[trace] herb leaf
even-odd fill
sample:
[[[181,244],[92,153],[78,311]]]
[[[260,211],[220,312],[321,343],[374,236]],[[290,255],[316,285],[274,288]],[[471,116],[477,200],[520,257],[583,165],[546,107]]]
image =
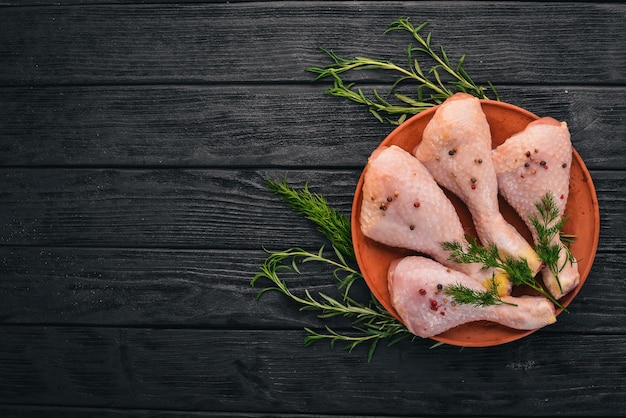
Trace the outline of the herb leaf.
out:
[[[271,179],[264,179],[269,191],[280,196],[294,212],[301,214],[311,221],[316,224],[318,231],[328,238],[333,246],[341,255],[346,257],[351,260],[355,258],[351,235],[351,222],[349,217],[330,207],[327,201],[323,196],[311,192],[308,188],[308,183],[301,189],[297,189],[290,187],[285,179],[279,182]]]
[[[565,307],[560,304],[555,298],[546,291],[533,275],[526,259],[522,258],[516,258],[509,256],[502,256],[495,245],[491,244],[484,246],[479,245],[476,239],[472,237],[467,237],[469,246],[465,250],[462,244],[457,241],[445,242],[441,244],[443,249],[450,252],[449,259],[458,263],[481,263],[486,268],[499,268],[505,271],[508,275],[514,286],[525,285],[533,289],[550,300],[557,306],[565,311]]]
[[[269,279],[273,285],[264,288],[257,295],[257,299],[269,291],[277,291],[288,297],[293,301],[301,305],[300,310],[316,311],[319,318],[325,319],[338,316],[342,316],[351,319],[354,331],[358,331],[361,335],[349,335],[338,332],[327,326],[325,328],[326,333],[317,332],[309,328],[305,328],[309,335],[305,339],[305,347],[319,340],[329,340],[332,348],[338,342],[346,343],[344,348],[350,350],[363,343],[369,343],[368,361],[370,361],[379,340],[387,339],[390,346],[406,338],[413,338],[412,334],[371,295],[370,300],[366,303],[359,302],[349,295],[350,290],[355,280],[363,280],[362,275],[356,270],[348,266],[340,256],[338,261],[324,256],[324,246],[316,253],[312,253],[299,248],[293,248],[283,251],[267,251],[269,255],[261,266],[261,272],[256,274],[250,283],[253,287],[259,279]],[[340,301],[320,291],[315,295],[306,289],[303,296],[298,296],[291,291],[284,280],[280,277],[279,273],[289,271],[300,274],[299,264],[312,261],[327,264],[334,268],[334,277],[339,281],[339,289],[343,289]],[[338,249],[334,248],[336,256],[340,254]]]
[[[558,236],[560,239],[560,232],[567,219],[563,217],[559,219],[559,210],[552,193],[548,192],[542,198],[535,206],[539,212],[539,216],[534,215],[530,215],[529,219],[536,231],[537,235],[537,241],[535,249],[539,257],[549,269],[556,279],[560,290],[562,291],[559,274],[562,271],[566,264],[559,265],[559,255],[562,250],[566,251],[566,262],[574,263],[574,258],[569,247],[554,239]]]
[[[453,298],[457,303],[468,304],[479,307],[483,307],[504,304],[515,306],[518,306],[513,303],[503,301],[498,294],[497,289],[495,285],[486,290],[478,290],[472,289],[460,283],[446,286],[443,291]]]
[[[439,46],[439,52],[431,44],[432,32],[423,37],[421,33],[429,23],[427,21],[415,27],[407,18],[400,18],[388,25],[385,35],[398,30],[410,32],[416,44],[410,43],[406,51],[407,67],[399,66],[391,61],[360,56],[350,59],[341,58],[331,50],[321,48],[321,51],[331,58],[332,63],[324,67],[308,67],[307,71],[317,74],[314,81],[329,77],[333,78],[333,87],[329,88],[325,93],[338,97],[343,97],[360,104],[366,105],[370,111],[379,121],[399,125],[408,117],[441,103],[456,92],[464,92],[482,99],[488,99],[486,92],[491,91],[497,101],[499,97],[493,85],[488,82],[488,87],[478,86],[464,69],[465,54],[455,64],[450,60],[443,46]],[[345,83],[342,78],[342,74],[355,70],[381,70],[396,73],[398,77],[389,89],[388,96],[393,96],[400,104],[394,104],[383,98],[377,90],[372,91],[373,98],[367,97],[360,88],[354,88],[355,83]],[[405,95],[394,92],[399,85],[408,81],[417,84],[417,96],[414,100]],[[434,61],[434,65],[426,72],[422,69],[418,55]]]

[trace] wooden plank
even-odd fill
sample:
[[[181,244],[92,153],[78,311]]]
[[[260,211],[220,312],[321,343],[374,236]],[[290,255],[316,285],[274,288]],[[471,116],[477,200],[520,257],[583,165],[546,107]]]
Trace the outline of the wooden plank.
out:
[[[404,50],[412,38],[407,34],[382,35],[388,24],[401,16],[410,16],[416,24],[430,20],[434,45],[445,45],[449,56],[455,60],[467,53],[467,69],[478,78],[498,83],[546,83],[546,73],[552,83],[623,84],[626,79],[623,64],[626,60],[622,41],[626,36],[623,20],[626,15],[626,6],[622,3],[550,3],[539,5],[523,2],[458,2],[422,3],[418,9],[410,2],[385,3],[365,2],[321,2],[291,3],[242,2],[231,4],[213,4],[89,5],[4,8],[0,18],[0,46],[0,84],[74,84],[156,82],[263,82],[309,80],[302,68],[320,63],[319,47],[331,48],[341,55],[366,55],[404,62]],[[250,80],[249,65],[254,65],[256,80]],[[517,71],[502,71],[502,63]]]
[[[0,416],[15,418],[48,418],[52,417],[75,418],[187,418],[260,418],[267,417],[267,414],[259,413],[217,412],[205,411],[180,411],[145,409],[125,409],[110,407],[99,408],[85,407],[59,406],[0,405]],[[288,413],[282,414],[274,413],[271,417],[280,418],[319,418],[319,414],[296,414]],[[428,415],[412,415],[416,418],[426,418],[429,416]],[[361,416],[365,418],[369,418],[366,414]],[[333,416],[340,417],[336,415],[328,415],[329,418]],[[370,415],[369,417],[377,418]]]
[[[296,329],[329,325],[347,327],[347,321],[320,321],[312,314],[301,314],[299,305],[276,293],[267,293],[260,301],[256,299],[258,292],[272,283],[262,280],[253,288],[250,283],[267,255],[261,248],[255,251],[228,250],[224,251],[120,249],[0,247],[0,299],[4,301],[0,306],[0,322],[4,324],[52,324],[146,326],[251,328],[249,327]],[[314,263],[308,263],[301,276],[284,275],[295,294],[304,295],[304,290],[320,291],[333,296],[338,295],[337,284],[330,269]],[[367,302],[366,285],[355,285],[354,297]]]
[[[269,170],[195,170],[53,169],[7,169],[2,172],[3,202],[0,208],[0,243],[7,245],[44,245],[67,246],[244,249],[302,244],[303,241],[315,245],[323,242],[312,225],[290,211],[280,199],[267,191],[264,181],[265,176],[281,181],[288,173]],[[359,172],[341,171],[299,172],[303,175],[299,179],[293,171],[293,187],[302,187],[307,180],[329,199],[337,210],[349,214]]]
[[[228,413],[223,414],[208,412],[174,411],[170,411],[143,409],[142,410],[111,408],[96,408],[74,407],[37,406],[37,407],[22,405],[18,406],[10,405],[0,405],[0,413],[3,417],[20,418],[47,418],[57,416],[67,418],[113,418],[117,417],[128,418],[143,418],[147,417],[170,418],[185,418],[189,417],[200,418],[230,418],[240,416],[251,416]]]
[[[5,2],[0,7],[0,408],[0,416],[129,417],[234,416],[475,416],[618,415],[626,402],[625,318],[623,220],[625,185],[625,71],[626,4],[622,2],[515,3],[511,2],[421,2],[418,9],[413,2],[209,2],[73,1],[32,0],[27,3]],[[402,15],[431,21],[435,44],[443,43],[452,58],[468,53],[467,69],[477,81],[493,80],[504,99],[540,114],[568,120],[575,146],[592,171],[601,209],[601,239],[596,265],[580,294],[559,321],[521,341],[486,349],[433,348],[430,340],[380,347],[369,365],[365,346],[348,353],[322,343],[303,348],[304,326],[321,327],[326,324],[274,292],[257,301],[249,282],[264,257],[261,246],[278,249],[300,244],[315,250],[325,242],[314,229],[265,190],[262,177],[287,178],[326,196],[333,206],[348,215],[357,178],[371,151],[392,128],[375,122],[365,109],[321,94],[327,83],[313,83],[305,67],[326,62],[316,47],[327,46],[344,55],[365,54],[402,61],[408,38],[402,34],[382,35],[386,23]],[[302,277],[288,279],[294,290],[334,291],[329,271],[314,266]],[[361,74],[368,87],[381,86],[382,74]],[[329,324],[347,331],[348,322],[336,319]]]
[[[302,187],[308,180],[311,190],[326,197],[332,207],[349,215],[360,171],[334,171],[212,170],[172,169],[168,170],[78,169],[6,169],[1,172],[3,192],[0,210],[0,244],[7,245],[119,247],[124,248],[135,247],[237,249],[257,249],[264,245],[270,248],[309,244],[315,247],[324,242],[312,225],[290,211],[278,197],[268,192],[264,183],[265,176],[280,181],[286,176],[293,187]],[[604,252],[621,248],[626,221],[623,216],[623,200],[626,184],[622,171],[598,171],[591,174],[598,194],[601,220],[601,247]]]
[[[327,84],[304,86],[215,86],[156,86],[15,88],[1,89],[4,110],[0,115],[0,164],[5,165],[23,165],[172,166],[279,166],[362,165],[366,154],[390,132],[393,127],[378,123],[367,110],[322,95]]]
[[[63,166],[248,167],[252,165],[292,167],[362,167],[372,151],[392,130],[394,126],[378,123],[366,108],[343,99],[322,95],[329,84],[323,82],[313,85],[232,86],[132,86],[0,88],[1,105],[0,120],[0,166]],[[609,87],[591,88],[587,86],[557,87],[534,86],[530,88],[504,86],[499,90],[502,100],[523,107],[540,116],[551,116],[568,122],[574,145],[590,169],[625,169],[626,142],[615,139],[626,136],[626,126],[622,121],[626,108],[626,89]]]
[[[406,342],[392,347],[380,346],[371,364],[366,364],[365,347],[349,353],[342,350],[332,351],[324,344],[302,347],[301,334],[295,331],[256,331],[53,327],[32,327],[1,326],[0,331],[0,402],[50,406],[101,407],[253,413],[301,413],[371,415],[408,415],[427,411],[431,414],[492,416],[534,414],[539,415],[572,414],[612,416],[626,401],[624,369],[626,365],[620,349],[626,342],[624,335],[600,335],[537,333],[523,340],[497,347],[461,350],[457,347],[443,346],[432,349],[429,341]],[[507,371],[495,374],[492,370]]]
[[[261,299],[256,300],[257,293],[272,283],[262,278],[251,288],[250,281],[259,270],[266,254],[260,250],[249,251],[150,250],[122,249],[0,247],[0,323],[5,324],[47,324],[148,327],[206,327],[236,329],[260,328],[301,330],[305,327],[318,328],[328,325],[337,329],[348,329],[351,323],[345,319],[319,320],[314,312],[300,312],[300,306],[277,292],[266,293]],[[617,334],[626,332],[626,307],[622,302],[626,297],[626,289],[615,284],[621,282],[626,266],[623,252],[599,252],[591,273],[581,291],[569,308],[570,312],[561,314],[556,325],[550,327],[550,332]],[[304,290],[339,297],[336,281],[329,268],[313,262],[301,267],[302,275],[280,275],[296,295],[304,296]],[[370,297],[364,282],[354,284],[351,296],[365,303]]]

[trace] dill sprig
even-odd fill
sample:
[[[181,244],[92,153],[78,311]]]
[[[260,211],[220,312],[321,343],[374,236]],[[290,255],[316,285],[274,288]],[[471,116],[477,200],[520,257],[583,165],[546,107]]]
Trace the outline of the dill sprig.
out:
[[[269,255],[260,267],[261,272],[255,275],[251,282],[253,287],[259,279],[269,279],[274,285],[262,289],[257,295],[257,299],[269,291],[278,291],[300,305],[302,311],[316,311],[319,318],[324,319],[339,316],[351,319],[354,330],[361,334],[355,335],[342,334],[325,325],[325,332],[319,332],[309,328],[305,328],[308,334],[304,342],[306,347],[319,340],[329,340],[332,348],[338,343],[345,343],[344,348],[351,351],[360,344],[369,343],[368,362],[370,361],[380,340],[388,340],[388,345],[392,345],[406,338],[411,338],[412,334],[383,307],[372,295],[367,303],[359,302],[349,295],[353,282],[363,279],[361,273],[349,266],[339,249],[333,247],[336,260],[324,255],[323,245],[317,253],[308,252],[300,248],[291,248],[284,251],[267,251]],[[342,290],[341,299],[339,300],[321,292],[314,295],[307,289],[302,297],[293,293],[278,273],[288,271],[301,274],[299,265],[307,262],[317,262],[330,265],[334,269],[333,274],[338,282],[338,288]]]
[[[330,50],[324,48],[320,49],[334,61],[325,67],[310,67],[306,70],[317,74],[314,80],[330,77],[333,79],[333,87],[329,88],[325,93],[338,97],[343,97],[360,104],[366,105],[370,111],[379,121],[399,125],[408,117],[441,103],[456,92],[464,92],[482,99],[488,99],[487,93],[490,89],[496,100],[500,99],[493,84],[488,83],[489,87],[480,86],[475,83],[463,67],[466,56],[462,55],[455,65],[450,59],[442,45],[437,51],[432,45],[432,33],[428,33],[424,38],[421,34],[428,22],[415,26],[406,18],[400,18],[390,24],[384,34],[396,31],[409,31],[417,44],[410,43],[406,51],[407,61],[406,67],[400,66],[389,60],[371,58],[359,56],[351,59],[341,58]],[[354,88],[355,83],[345,83],[340,75],[353,70],[382,70],[397,73],[398,77],[390,88],[387,95],[395,98],[400,104],[393,104],[374,89],[372,98],[367,97],[361,88]],[[407,81],[417,83],[415,99],[400,93],[394,93],[398,85]],[[428,71],[423,70],[417,55],[435,61]],[[398,117],[393,119],[388,116]]]
[[[494,275],[491,285],[485,290],[480,290],[472,289],[460,283],[449,285],[444,288],[444,292],[453,298],[457,303],[468,304],[478,307],[482,307],[505,304],[513,306],[517,306],[516,304],[502,300],[498,293]]]
[[[318,231],[321,232],[342,255],[352,260],[356,259],[355,258],[351,235],[351,222],[348,216],[330,207],[327,201],[323,196],[311,192],[308,188],[308,183],[301,189],[297,189],[290,187],[285,179],[282,181],[277,181],[270,179],[265,179],[266,186],[270,192],[280,196],[287,205],[296,213],[304,215],[309,220],[316,224]]]
[[[559,275],[568,262],[572,264],[575,260],[568,246],[555,242],[555,238],[560,235],[562,229],[567,219],[566,217],[560,217],[559,210],[552,193],[547,192],[535,206],[540,216],[530,215],[529,219],[536,231],[537,239],[535,246],[536,253],[550,271],[555,277],[560,291],[562,291]],[[566,257],[563,264],[559,265],[559,255],[562,250],[566,251]]]
[[[533,274],[525,258],[516,258],[506,255],[501,255],[497,247],[492,243],[482,247],[473,236],[467,238],[469,244],[466,249],[459,241],[450,241],[442,243],[442,249],[450,252],[449,259],[458,263],[480,263],[486,268],[498,268],[503,270],[508,274],[509,278],[514,286],[525,285],[533,289],[550,300],[557,306],[565,311],[566,309],[551,295],[542,286],[537,280]]]

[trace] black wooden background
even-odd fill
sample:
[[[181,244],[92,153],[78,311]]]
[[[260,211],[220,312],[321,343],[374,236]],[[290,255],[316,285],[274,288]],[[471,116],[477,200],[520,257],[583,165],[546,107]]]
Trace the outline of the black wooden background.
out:
[[[626,183],[626,5],[622,2],[320,2],[8,1],[0,3],[0,417],[20,417],[347,416],[611,416],[626,415],[626,293],[624,219]],[[315,252],[324,242],[313,226],[289,210],[265,188],[263,178],[282,179],[324,195],[335,208],[349,215],[355,185],[369,154],[394,127],[378,123],[363,107],[322,94],[328,83],[314,83],[304,68],[328,63],[318,47],[331,48],[341,56],[368,55],[403,62],[409,34],[382,34],[388,23],[405,15],[416,24],[429,20],[435,46],[442,44],[453,60],[467,53],[466,69],[479,83],[494,82],[502,99],[541,115],[568,121],[574,145],[590,169],[600,203],[601,233],[596,261],[585,286],[557,323],[516,342],[489,348],[435,347],[430,339],[379,347],[369,364],[366,346],[349,352],[322,342],[304,348],[305,326],[319,328],[327,324],[349,333],[350,322],[319,320],[278,294],[268,294],[257,302],[250,282],[265,257],[263,250],[300,246]],[[332,293],[336,283],[328,271],[313,267],[290,283],[296,293],[308,289]],[[387,87],[385,76],[362,74],[365,86]]]

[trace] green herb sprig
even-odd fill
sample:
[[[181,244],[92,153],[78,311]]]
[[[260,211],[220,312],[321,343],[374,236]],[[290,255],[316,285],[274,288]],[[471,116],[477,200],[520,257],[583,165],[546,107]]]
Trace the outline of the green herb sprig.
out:
[[[317,74],[314,81],[329,77],[333,78],[333,87],[329,88],[325,93],[338,97],[343,97],[360,104],[366,105],[370,111],[379,121],[399,125],[408,117],[441,103],[456,92],[464,92],[482,99],[488,99],[487,92],[491,90],[496,100],[500,99],[493,84],[488,83],[489,87],[480,86],[475,83],[463,67],[466,58],[464,54],[455,65],[449,58],[443,46],[439,46],[439,52],[432,45],[432,32],[423,37],[421,33],[429,23],[427,21],[415,27],[407,18],[401,18],[389,24],[385,34],[396,31],[409,31],[417,44],[410,43],[406,51],[407,61],[406,68],[387,60],[357,56],[351,59],[343,59],[330,50],[324,48],[320,49],[331,58],[333,63],[323,67],[308,67],[307,71]],[[395,97],[399,103],[394,104],[387,100],[374,88],[372,98],[367,97],[361,88],[354,88],[355,83],[346,84],[342,78],[342,74],[354,70],[379,70],[395,72],[399,75],[386,95]],[[417,83],[416,99],[400,93],[394,93],[398,85],[407,81]],[[423,70],[417,55],[435,61],[428,71]]]
[[[324,197],[309,190],[308,183],[301,189],[297,190],[288,185],[286,179],[282,181],[275,181],[266,177],[265,182],[269,191],[281,197],[284,202],[296,213],[303,215],[317,226],[318,231],[321,232],[342,255],[352,260],[355,259],[351,235],[351,222],[349,217],[331,208]]]
[[[567,219],[566,217],[559,218],[559,210],[552,193],[548,193],[534,206],[538,209],[539,216],[533,215],[529,215],[529,220],[535,229],[537,234],[537,241],[535,245],[535,250],[537,254],[555,277],[560,291],[562,291],[559,275],[568,262],[572,264],[575,260],[568,246],[554,242],[555,237],[560,234],[563,227]],[[566,257],[563,264],[559,265],[559,255],[562,250],[566,250]]]
[[[534,276],[525,258],[515,258],[507,255],[502,257],[497,247],[493,244],[489,244],[485,246],[479,245],[476,239],[472,237],[468,237],[468,245],[465,249],[463,244],[457,241],[451,241],[442,243],[442,249],[450,252],[449,259],[458,263],[480,263],[486,268],[498,268],[503,270],[508,274],[509,278],[514,286],[525,285],[533,289],[550,300],[558,307],[566,311],[565,307],[561,305],[558,301],[544,289]]]
[[[269,255],[261,266],[261,272],[255,275],[251,282],[253,287],[259,279],[269,279],[274,285],[262,289],[257,295],[257,299],[269,291],[278,291],[300,305],[302,311],[316,311],[319,318],[324,319],[340,316],[351,319],[353,330],[360,332],[357,336],[340,333],[326,325],[325,332],[319,332],[309,328],[305,328],[308,334],[304,341],[306,347],[319,340],[329,340],[332,348],[338,343],[345,343],[344,348],[351,351],[360,344],[369,343],[368,362],[370,362],[379,341],[388,339],[388,345],[392,345],[404,339],[414,337],[403,324],[397,321],[372,295],[367,303],[363,303],[356,300],[349,295],[350,290],[355,280],[362,280],[362,275],[356,270],[348,266],[345,259],[337,248],[333,247],[337,261],[324,255],[324,246],[316,253],[312,253],[299,248],[293,248],[283,251],[268,251]],[[334,269],[333,275],[339,282],[338,288],[343,290],[340,300],[319,291],[315,296],[308,290],[304,290],[304,296],[298,296],[291,291],[280,275],[284,270],[301,274],[299,264],[311,261],[331,265]]]
[[[495,277],[492,277],[492,284],[485,290],[480,290],[472,289],[460,283],[449,285],[444,288],[444,292],[453,298],[455,302],[463,304],[468,304],[479,307],[483,307],[504,304],[513,306],[517,306],[516,304],[502,300],[498,293],[495,281]]]
[[[310,191],[306,185],[301,189],[290,187],[285,179],[281,182],[265,179],[269,191],[280,196],[294,212],[301,214],[318,226],[318,230],[331,241],[334,252],[334,258],[325,255],[323,245],[316,254],[296,247],[281,251],[265,251],[269,254],[261,266],[260,271],[250,282],[253,287],[259,279],[269,279],[274,285],[262,289],[257,295],[257,299],[269,291],[278,291],[300,305],[302,311],[318,311],[318,318],[328,318],[342,316],[352,320],[352,327],[359,335],[343,334],[326,326],[324,332],[319,332],[309,328],[305,328],[308,334],[305,340],[305,347],[319,340],[328,340],[333,348],[337,342],[345,343],[344,348],[350,350],[363,343],[369,343],[368,361],[370,361],[379,341],[385,339],[390,346],[406,338],[414,338],[412,334],[371,295],[367,302],[359,302],[349,294],[354,283],[363,280],[361,273],[347,263],[355,259],[351,236],[351,227],[349,217],[330,207],[326,199]],[[309,262],[315,262],[331,266],[342,297],[337,299],[321,292],[314,295],[306,289],[303,296],[296,295],[289,289],[281,274],[289,272],[301,274],[300,265]]]

